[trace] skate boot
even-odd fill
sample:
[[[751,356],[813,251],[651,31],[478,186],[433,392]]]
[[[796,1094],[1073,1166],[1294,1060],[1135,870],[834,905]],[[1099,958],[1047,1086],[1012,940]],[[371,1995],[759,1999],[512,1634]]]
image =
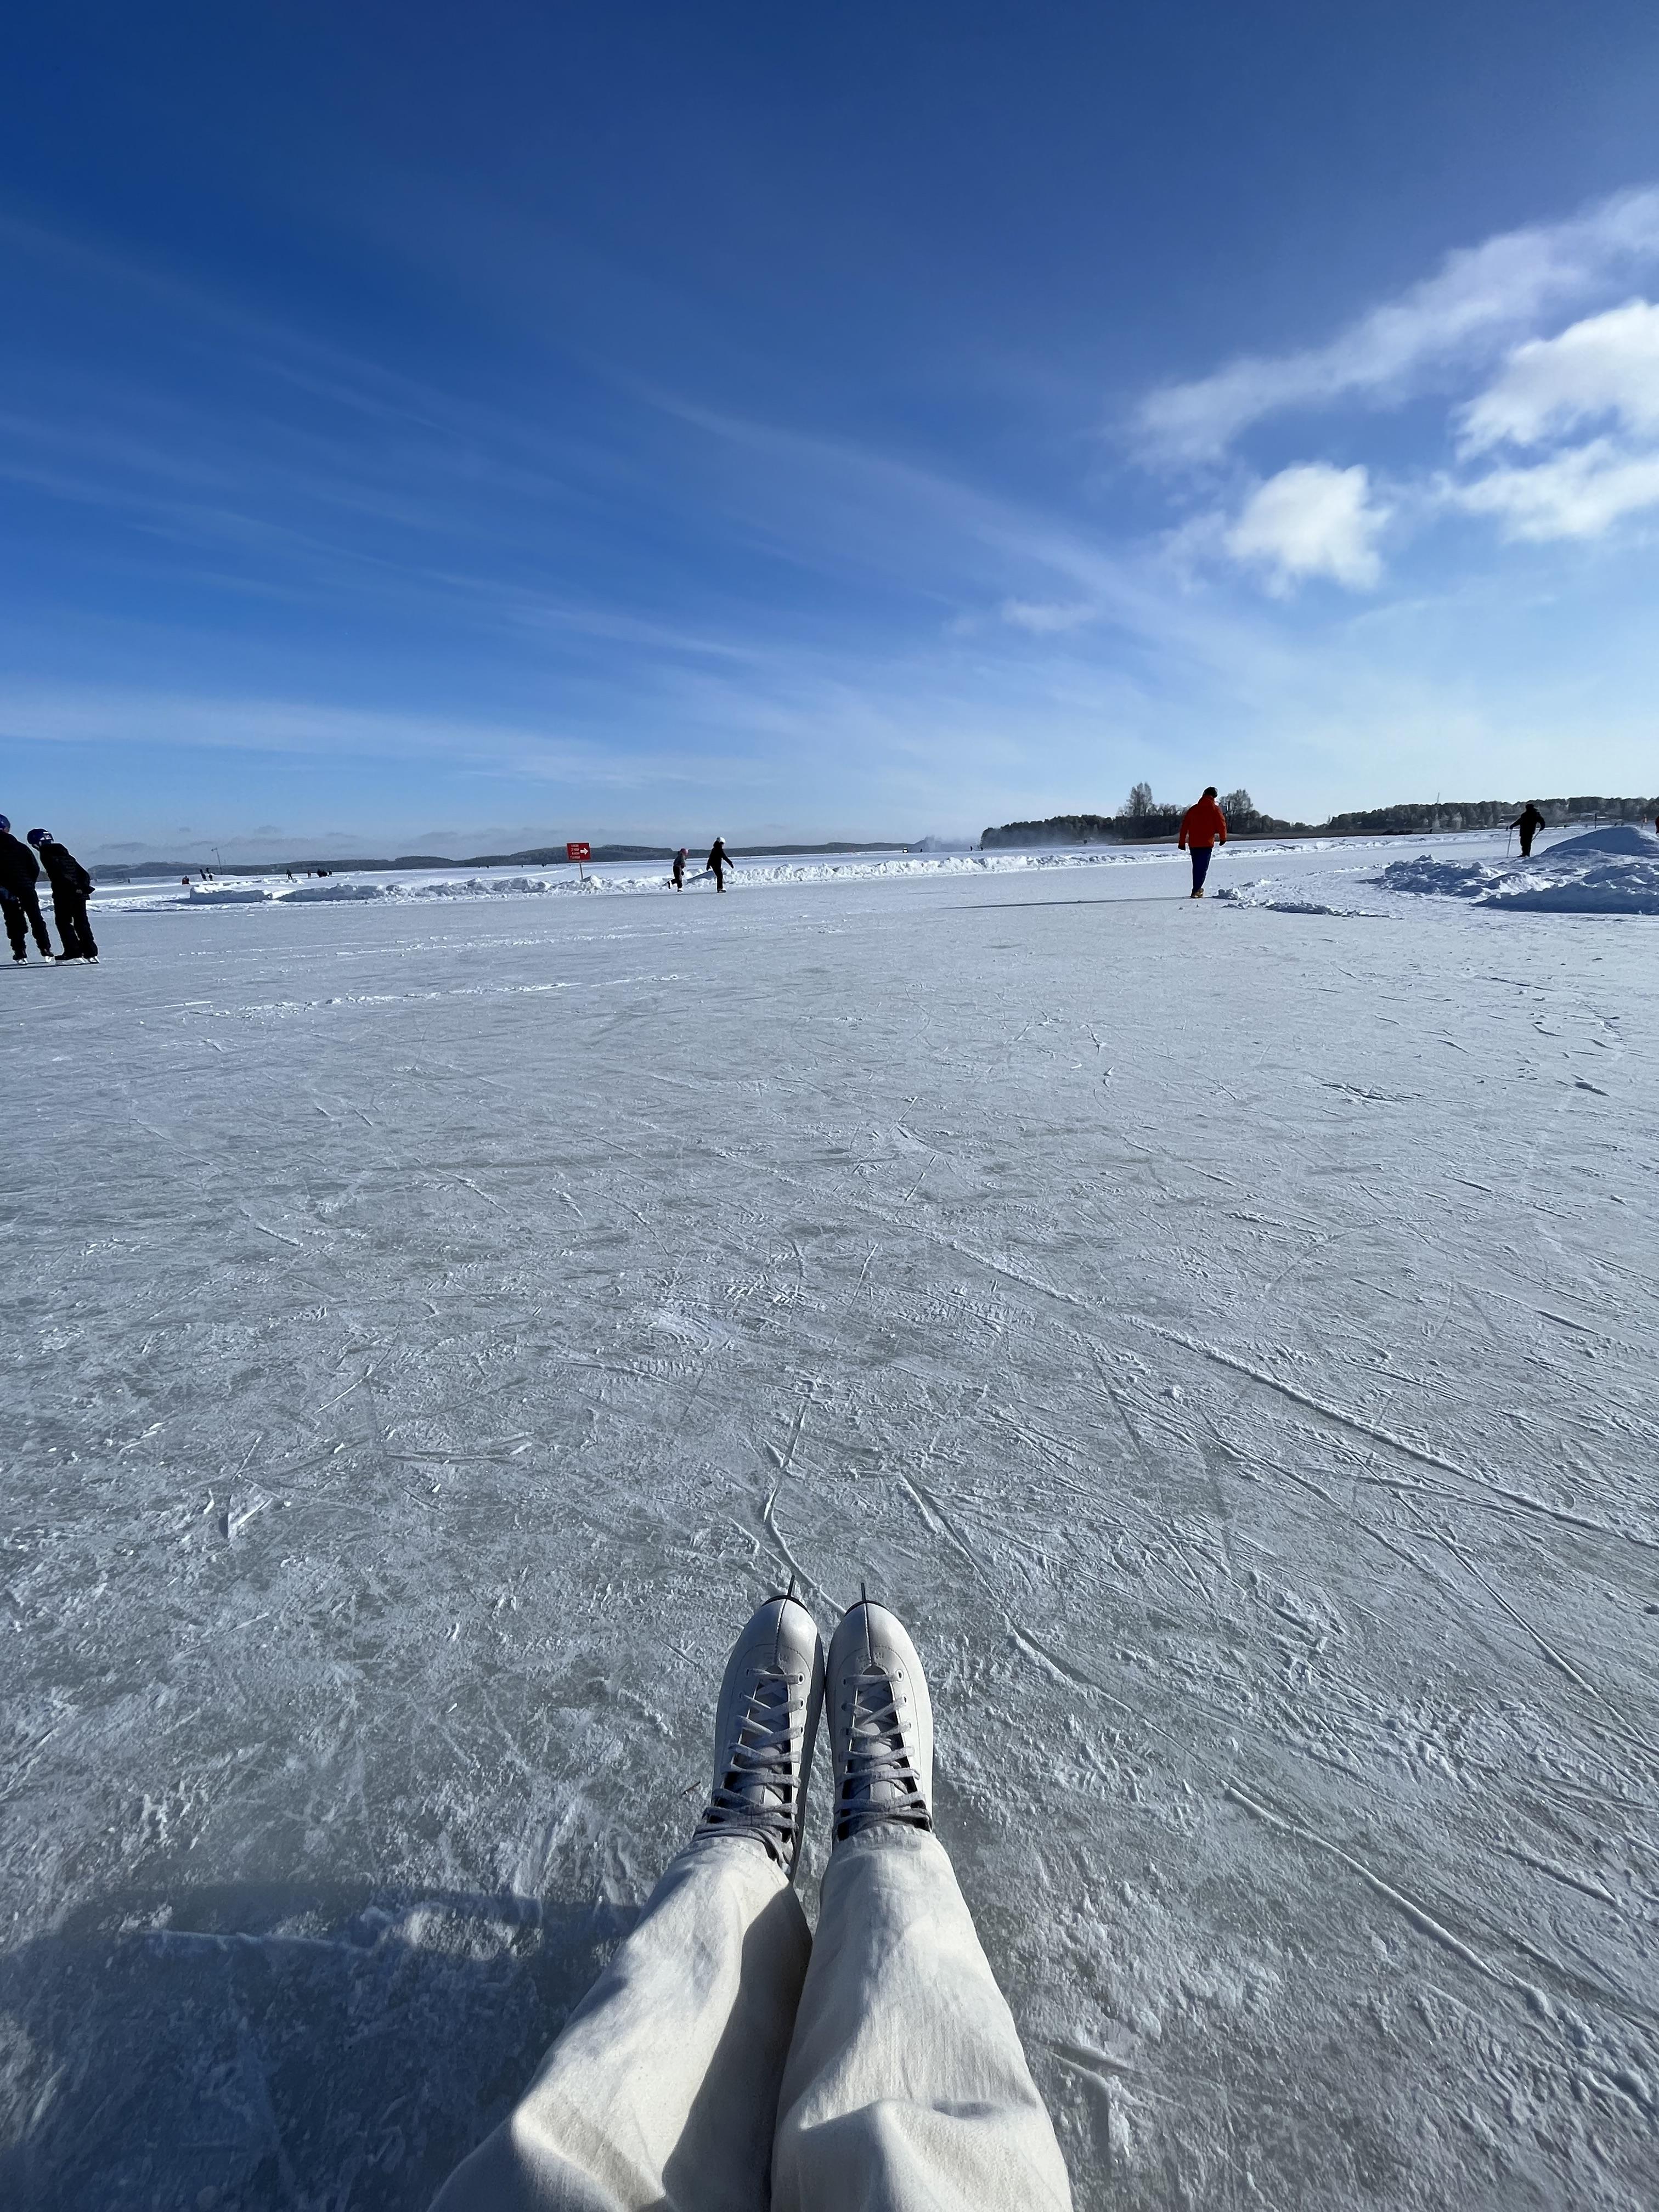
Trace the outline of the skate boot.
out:
[[[805,1801],[823,1694],[824,1662],[822,1643],[811,1616],[793,1596],[793,1583],[788,1595],[770,1598],[756,1612],[738,1638],[726,1666],[717,1706],[714,1783],[710,1800],[696,1826],[695,1841],[742,1836],[757,1841],[793,1881],[801,1850]]]
[[[833,1637],[825,1668],[835,1788],[833,1839],[838,1844],[884,1821],[931,1830],[933,1725],[930,1698],[919,1656],[904,1627],[890,1610],[863,1597],[844,1616]]]

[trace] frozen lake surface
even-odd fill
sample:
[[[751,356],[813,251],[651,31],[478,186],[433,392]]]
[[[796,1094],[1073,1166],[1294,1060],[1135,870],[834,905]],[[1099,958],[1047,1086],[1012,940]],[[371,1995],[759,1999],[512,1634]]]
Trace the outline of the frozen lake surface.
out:
[[[1349,911],[1358,887],[1378,912],[1422,896],[1455,897],[1522,909],[1659,915],[1659,841],[1645,825],[1622,824],[1597,830],[1550,831],[1523,862],[1510,833],[1483,831],[1404,837],[1237,840],[1218,854],[1212,890],[1224,900],[1299,909],[1328,900],[1335,912]],[[99,906],[128,912],[183,907],[198,912],[252,904],[305,905],[541,897],[600,899],[674,894],[666,861],[570,866],[343,871],[314,878],[290,872],[207,880],[106,881]],[[1091,896],[1142,896],[1176,861],[1170,846],[1110,846],[1077,849],[845,853],[830,856],[744,855],[733,874],[734,890],[884,883],[1084,875]],[[690,861],[684,887],[692,895],[713,890],[712,878]]]
[[[1081,2206],[1646,2206],[1659,2191],[1659,1487],[1655,1474],[1659,921],[1505,910],[1370,888],[1388,852],[1224,857],[1216,885],[1271,875],[1341,915],[1182,900],[1176,861],[775,881],[726,898],[529,896],[165,909],[100,896],[100,969],[9,970],[5,1614],[0,2198],[23,2207],[416,2209],[510,2101],[696,1815],[726,1644],[757,1600],[795,1571],[826,1632],[863,1578],[914,1627],[938,1708],[938,1820],[1054,2112]],[[824,1856],[822,1773],[803,1878],[810,1909]]]

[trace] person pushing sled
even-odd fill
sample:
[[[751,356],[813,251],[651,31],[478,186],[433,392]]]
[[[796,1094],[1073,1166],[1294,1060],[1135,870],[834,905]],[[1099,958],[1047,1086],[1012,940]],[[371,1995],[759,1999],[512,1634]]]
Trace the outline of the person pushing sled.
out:
[[[449,2178],[432,2212],[1070,2212],[1070,2186],[1054,2131],[931,1816],[933,1724],[927,1687],[915,1647],[893,1613],[864,1598],[843,1616],[825,1656],[816,1626],[792,1586],[757,1610],[731,1651],[716,1707],[714,1787],[689,1844],[667,1867],[632,1932],[563,2030],[510,2115]],[[827,1717],[834,1778],[833,1841],[814,1937],[794,1891],[808,1780],[821,1712]]]

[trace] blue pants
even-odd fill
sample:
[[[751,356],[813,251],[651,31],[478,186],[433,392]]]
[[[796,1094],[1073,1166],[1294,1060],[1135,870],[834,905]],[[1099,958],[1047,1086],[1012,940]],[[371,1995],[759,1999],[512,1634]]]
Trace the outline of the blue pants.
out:
[[[1190,848],[1193,878],[1193,888],[1194,891],[1202,890],[1212,855],[1212,847],[1195,845]]]

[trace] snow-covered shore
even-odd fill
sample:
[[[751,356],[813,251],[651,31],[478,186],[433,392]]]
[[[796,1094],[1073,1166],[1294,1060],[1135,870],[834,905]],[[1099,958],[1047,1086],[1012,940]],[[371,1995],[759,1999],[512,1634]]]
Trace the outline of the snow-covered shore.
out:
[[[1431,837],[1235,841],[1218,854],[1210,891],[1224,902],[1292,912],[1384,911],[1400,896],[1429,895],[1470,899],[1511,911],[1659,914],[1659,840],[1633,827],[1546,839],[1526,865],[1505,853],[1503,832],[1465,832]],[[356,872],[314,879],[276,874],[184,884],[176,881],[101,884],[97,903],[102,914],[185,909],[199,912],[269,905],[303,908],[369,902],[610,897],[674,894],[665,866],[617,863],[592,867],[580,878],[574,868]],[[1095,896],[1160,896],[1170,871],[1187,864],[1168,847],[1054,850],[855,854],[817,860],[759,856],[739,862],[728,884],[732,894],[871,884],[1082,876]],[[712,878],[693,869],[685,895],[712,894]]]
[[[580,877],[574,866],[348,872],[317,880],[277,874],[228,878],[210,884],[146,881],[128,886],[112,881],[100,888],[100,899],[109,906],[132,911],[265,904],[331,904],[363,901],[674,895],[667,865],[633,863],[591,865]],[[898,854],[883,853],[810,859],[755,856],[738,861],[728,878],[728,893],[882,882],[928,882],[964,878],[1047,876],[1080,869],[1098,878],[1103,872],[1170,866],[1174,856],[1169,848],[1099,848],[1077,850]],[[1325,850],[1325,844],[1295,845],[1265,842],[1250,849],[1268,856]],[[692,864],[683,896],[712,894],[713,878]]]
[[[1494,914],[1659,916],[1659,839],[1634,825],[1618,825],[1555,839],[1527,859],[1443,845],[1393,860],[1376,871],[1309,869],[1246,879],[1223,886],[1218,896],[1229,903],[1286,912],[1405,915],[1422,898],[1461,900]]]

